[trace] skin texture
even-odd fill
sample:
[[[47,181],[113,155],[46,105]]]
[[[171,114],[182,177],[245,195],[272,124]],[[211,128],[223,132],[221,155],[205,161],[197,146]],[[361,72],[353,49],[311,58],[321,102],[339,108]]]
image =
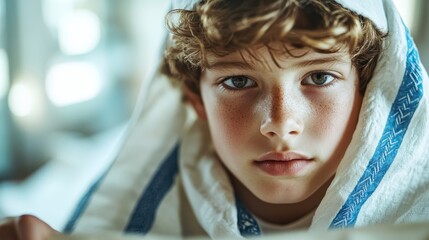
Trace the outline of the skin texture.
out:
[[[36,217],[31,215],[23,215],[16,218],[7,218],[0,222],[0,239],[11,240],[45,240],[59,233],[52,228],[47,224]]]
[[[260,218],[272,223],[287,224],[314,210],[322,199],[348,146],[357,123],[362,99],[358,89],[358,78],[347,51],[325,54],[313,52],[306,49],[292,49],[293,55],[302,57],[292,57],[285,53],[277,53],[273,59],[265,46],[252,49],[252,55],[257,56],[256,60],[246,52],[237,52],[222,57],[209,55],[208,60],[209,66],[202,71],[200,82],[201,97],[188,92],[188,96],[201,119],[208,122],[214,145],[220,159],[230,174],[231,180],[240,199],[247,208]],[[274,156],[287,156],[301,159],[292,164],[272,164],[274,161],[266,161],[262,164],[261,160],[268,160]]]

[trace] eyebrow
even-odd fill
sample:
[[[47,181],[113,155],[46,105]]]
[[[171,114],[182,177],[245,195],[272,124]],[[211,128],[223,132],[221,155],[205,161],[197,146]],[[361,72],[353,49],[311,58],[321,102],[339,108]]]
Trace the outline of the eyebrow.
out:
[[[221,69],[239,69],[246,70],[254,68],[255,67],[246,62],[240,61],[219,61],[210,64],[205,68],[208,69],[212,70]]]
[[[322,65],[324,64],[337,62],[346,63],[345,59],[341,57],[338,57],[333,56],[329,57],[321,58],[317,59],[313,59],[299,62],[293,65],[295,67],[303,67],[315,65]]]
[[[213,70],[239,69],[244,70],[254,69],[256,66],[244,61],[215,61],[207,66],[206,69]],[[318,65],[322,65],[330,63],[332,64],[336,62],[345,63],[346,63],[345,59],[343,57],[331,56],[330,57],[326,57],[322,58],[306,60],[298,62],[290,66],[291,67],[304,67]]]

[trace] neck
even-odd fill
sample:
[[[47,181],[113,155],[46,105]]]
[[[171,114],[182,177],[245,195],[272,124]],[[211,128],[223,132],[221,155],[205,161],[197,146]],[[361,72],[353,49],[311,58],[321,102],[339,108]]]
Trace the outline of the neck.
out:
[[[316,209],[325,195],[326,191],[330,184],[331,180],[328,181],[315,192],[310,196],[304,200],[300,202],[288,204],[274,204],[265,202],[261,200],[254,195],[243,185],[237,180],[233,178],[233,183],[237,196],[246,208],[259,218],[267,222],[275,224],[283,225],[291,223],[303,217]]]

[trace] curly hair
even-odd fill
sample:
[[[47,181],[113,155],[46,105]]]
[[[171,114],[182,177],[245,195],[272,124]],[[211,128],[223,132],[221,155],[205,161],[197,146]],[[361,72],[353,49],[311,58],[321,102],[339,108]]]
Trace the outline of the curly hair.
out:
[[[165,52],[164,61],[161,71],[169,77],[174,82],[184,84],[192,91],[199,94],[199,81],[201,72],[207,65],[207,53],[223,56],[236,51],[245,51],[249,52],[253,45],[266,45],[272,57],[276,55],[270,50],[269,43],[280,42],[287,53],[293,56],[287,46],[298,48],[308,48],[317,52],[328,53],[333,53],[347,47],[353,64],[358,71],[360,92],[363,93],[373,74],[382,46],[385,34],[376,28],[370,20],[351,11],[346,9],[334,1],[329,0],[207,0],[197,4],[193,10],[176,9],[169,12],[166,17],[167,25],[173,36],[172,41]]]

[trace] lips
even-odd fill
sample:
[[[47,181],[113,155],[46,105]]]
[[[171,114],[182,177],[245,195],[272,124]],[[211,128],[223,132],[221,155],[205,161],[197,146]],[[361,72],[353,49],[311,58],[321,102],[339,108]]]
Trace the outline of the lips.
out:
[[[293,152],[269,152],[261,156],[254,162],[256,166],[264,172],[270,175],[277,176],[293,176],[298,174],[307,166],[312,163],[312,158],[309,157],[302,154],[297,153]]]

